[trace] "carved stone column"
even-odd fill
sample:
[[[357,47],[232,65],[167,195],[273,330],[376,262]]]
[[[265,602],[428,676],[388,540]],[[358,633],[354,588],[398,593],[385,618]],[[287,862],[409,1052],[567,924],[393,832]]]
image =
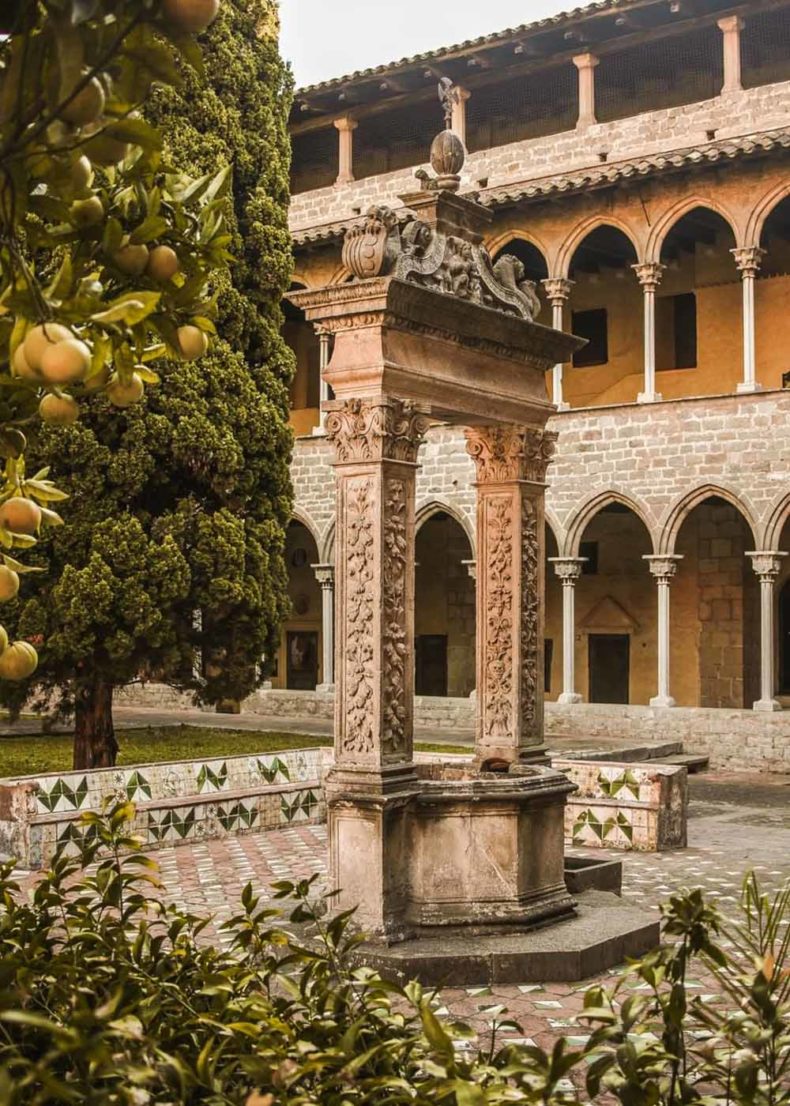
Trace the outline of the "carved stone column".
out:
[[[466,429],[467,450],[475,462],[477,479],[477,693],[476,760],[480,765],[493,760],[536,762],[546,759],[543,740],[544,566],[544,503],[546,470],[553,454],[557,435],[547,431],[513,426],[474,426]]]
[[[358,923],[371,933],[392,934],[400,931],[407,893],[406,873],[392,858],[402,854],[408,831],[406,809],[415,781],[413,762],[415,480],[417,452],[430,422],[423,407],[384,396],[327,403],[326,433],[334,445],[337,483],[335,725],[335,761],[326,781],[331,887],[340,891],[337,903],[340,909],[359,905]]]
[[[577,128],[584,128],[597,123],[595,111],[595,68],[599,63],[599,58],[591,53],[585,53],[574,57],[573,62],[578,71],[578,88],[579,112],[577,124]]]
[[[723,36],[722,44],[723,48],[723,77],[722,94],[742,91],[740,33],[744,28],[744,20],[735,14],[718,20],[718,26]]]
[[[745,554],[751,559],[752,567],[760,582],[761,616],[761,684],[760,699],[753,704],[753,709],[758,711],[772,712],[782,710],[781,705],[775,697],[776,684],[775,597],[775,585],[781,569],[782,560],[787,554],[783,552],[771,551],[756,551]]]
[[[642,287],[644,296],[644,389],[638,396],[638,402],[652,402],[661,400],[661,395],[656,392],[656,351],[655,328],[655,294],[660,282],[665,266],[657,262],[638,263],[632,266]]]
[[[322,591],[322,681],[318,686],[317,691],[325,693],[334,693],[334,587],[335,569],[333,564],[314,564],[312,568]]]
[[[756,246],[735,248],[731,251],[742,279],[743,380],[737,385],[737,392],[742,393],[750,393],[758,390],[759,386],[756,381],[755,309],[755,282],[765,250]]]
[[[679,555],[646,555],[650,570],[656,581],[658,589],[657,679],[657,695],[650,700],[650,705],[656,707],[675,707],[675,701],[670,692],[670,584],[676,572],[678,562],[683,558]]]
[[[358,126],[358,121],[349,116],[344,116],[334,120],[334,125],[339,133],[338,160],[338,173],[335,184],[345,184],[354,180],[353,165],[353,132]]]
[[[547,298],[552,307],[552,324],[553,328],[560,331],[564,330],[564,308],[570,296],[572,288],[575,282],[564,278],[549,278],[542,281],[546,292]],[[563,390],[563,366],[560,362],[554,366],[552,372],[552,400],[559,410],[567,410],[569,405],[564,401]]]
[[[582,702],[582,696],[575,691],[575,588],[587,558],[550,558],[555,574],[562,581],[563,609],[563,688],[558,700],[561,704],[574,704]]]

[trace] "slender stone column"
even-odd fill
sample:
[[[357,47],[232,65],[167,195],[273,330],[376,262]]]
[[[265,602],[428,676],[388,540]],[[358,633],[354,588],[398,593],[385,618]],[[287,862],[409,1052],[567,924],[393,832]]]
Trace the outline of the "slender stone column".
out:
[[[319,367],[320,379],[319,388],[320,420],[318,426],[313,428],[313,435],[322,437],[325,433],[325,423],[326,413],[323,406],[330,398],[330,391],[329,386],[324,377],[324,373],[330,359],[331,339],[330,332],[319,326],[315,326],[315,331],[319,339]]]
[[[544,502],[546,469],[553,455],[557,434],[518,426],[474,426],[466,429],[467,450],[475,462],[477,479],[477,692],[476,759],[479,765],[493,760],[539,762],[546,758],[543,740],[544,564]]]
[[[723,38],[723,71],[724,77],[721,92],[726,93],[742,91],[740,33],[744,26],[743,20],[735,14],[718,20],[718,26],[722,32]]]
[[[781,705],[775,697],[776,666],[775,655],[776,644],[775,637],[775,584],[781,569],[782,560],[787,554],[783,552],[771,551],[753,551],[746,554],[752,560],[752,567],[760,582],[761,632],[761,682],[760,699],[752,704],[755,711],[772,712],[782,710]]]
[[[735,248],[731,251],[735,259],[737,267],[741,274],[742,282],[743,379],[737,386],[737,393],[750,393],[759,389],[756,379],[755,314],[755,280],[765,251],[757,246]]]
[[[638,403],[661,401],[661,395],[656,392],[656,353],[655,330],[655,294],[660,282],[665,266],[657,262],[638,263],[632,266],[643,289],[644,297],[644,389],[638,396]]]
[[[574,56],[573,61],[578,70],[579,113],[577,124],[577,128],[584,128],[597,123],[595,111],[595,76],[594,71],[599,63],[599,58],[590,53]]]
[[[466,103],[471,95],[470,91],[460,86],[456,86],[454,90],[454,97],[452,105],[452,110],[451,129],[466,146]]]
[[[334,680],[334,585],[335,569],[333,564],[314,564],[312,568],[322,591],[322,682],[317,686],[317,691],[325,693],[331,693],[335,691]]]
[[[549,278],[542,281],[549,301],[552,307],[552,325],[555,330],[564,330],[564,308],[569,298],[574,282],[564,278]],[[563,393],[563,364],[559,363],[554,366],[552,372],[553,393],[552,400],[559,410],[567,410],[569,406],[564,400]]]
[[[358,121],[347,115],[334,120],[334,125],[339,133],[338,164],[338,173],[335,184],[341,184],[348,183],[354,180],[353,165],[353,131],[358,127]]]
[[[574,704],[582,702],[582,696],[575,691],[575,587],[587,558],[564,558],[558,557],[549,559],[553,565],[555,574],[562,581],[563,611],[563,690],[558,699],[562,704]]]
[[[649,701],[652,707],[675,707],[675,701],[670,692],[670,584],[676,572],[678,563],[683,557],[679,555],[646,555],[644,559],[648,561],[650,570],[656,581],[658,589],[658,694]]]

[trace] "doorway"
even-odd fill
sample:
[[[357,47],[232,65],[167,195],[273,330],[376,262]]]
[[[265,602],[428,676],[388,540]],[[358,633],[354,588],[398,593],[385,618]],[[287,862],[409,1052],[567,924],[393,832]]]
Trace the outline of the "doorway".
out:
[[[627,704],[629,700],[630,660],[630,634],[588,634],[589,701],[594,703]]]
[[[790,694],[790,579],[787,579],[779,594],[779,689],[781,694]]]
[[[294,690],[315,690],[318,680],[318,633],[313,631],[288,631],[286,647],[287,651],[287,688]]]
[[[446,697],[448,686],[447,635],[431,635],[423,634],[416,637],[416,671],[415,690],[417,695],[440,697]]]

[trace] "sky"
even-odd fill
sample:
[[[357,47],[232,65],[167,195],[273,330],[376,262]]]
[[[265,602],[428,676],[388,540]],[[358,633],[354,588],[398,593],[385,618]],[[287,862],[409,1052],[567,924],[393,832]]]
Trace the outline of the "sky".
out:
[[[297,88],[416,54],[455,44],[467,39],[496,32],[579,6],[583,0],[420,0],[280,0],[282,28],[282,53],[292,64]]]

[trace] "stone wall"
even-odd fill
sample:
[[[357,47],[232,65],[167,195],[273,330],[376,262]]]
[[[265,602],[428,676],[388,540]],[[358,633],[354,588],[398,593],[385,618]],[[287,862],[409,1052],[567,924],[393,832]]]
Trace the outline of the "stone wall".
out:
[[[788,83],[781,82],[692,104],[639,114],[612,122],[500,146],[469,155],[464,170],[463,188],[481,188],[483,198],[501,187],[548,176],[611,163],[710,142],[710,131],[719,139],[787,126]],[[292,197],[290,223],[293,233],[350,218],[356,210],[378,202],[398,206],[398,195],[414,190],[414,168],[368,177],[346,184],[311,190]]]

